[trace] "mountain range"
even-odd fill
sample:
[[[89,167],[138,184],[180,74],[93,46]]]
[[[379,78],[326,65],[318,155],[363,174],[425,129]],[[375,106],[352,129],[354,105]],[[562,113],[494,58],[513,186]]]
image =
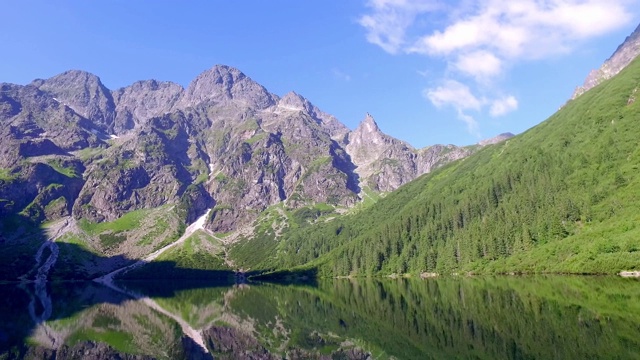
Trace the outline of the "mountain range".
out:
[[[94,278],[125,267],[127,277],[187,276],[175,269],[309,271],[327,276],[466,272],[572,272],[607,273],[640,268],[638,236],[633,238],[636,185],[635,98],[640,74],[638,28],[600,69],[590,74],[581,90],[554,116],[521,135],[503,134],[471,146],[435,145],[419,149],[383,133],[369,113],[354,131],[295,92],[276,96],[235,68],[219,64],[197,76],[186,88],[172,82],[141,81],[117,90],[107,89],[95,74],[74,70],[26,85],[0,84],[0,271],[3,280]]]
[[[393,276],[410,275],[428,277],[438,274],[513,273],[559,273],[640,275],[640,234],[636,224],[640,206],[637,195],[640,191],[640,150],[637,139],[640,108],[636,98],[640,82],[640,66],[638,40],[640,33],[638,28],[595,73],[608,74],[594,82],[587,80],[592,87],[569,102],[553,116],[522,134],[483,149],[468,157],[451,163],[404,185],[362,212],[309,226],[302,225],[278,237],[268,232],[247,239],[231,249],[236,263],[246,268],[271,269],[285,277],[290,270],[312,271],[323,276]],[[251,249],[260,246],[262,256],[252,256]]]
[[[250,232],[264,211],[275,206],[286,212],[323,205],[330,212],[345,212],[370,199],[376,199],[421,175],[450,162],[470,155],[483,146],[513,136],[507,133],[473,146],[436,145],[419,149],[383,133],[369,113],[353,131],[294,91],[280,97],[271,93],[237,69],[219,64],[196,77],[186,89],[175,83],[152,80],[138,82],[117,90],[107,89],[96,75],[76,70],[68,71],[46,80],[38,79],[27,85],[0,83],[0,204],[0,215],[5,219],[0,236],[3,246],[24,246],[25,220],[34,225],[72,219],[64,231],[91,252],[102,255],[138,258],[149,254],[177,238],[186,225],[210,210],[204,224],[205,230],[220,234]],[[104,224],[128,217],[145,219],[125,229],[112,229]],[[34,241],[26,252],[33,251],[40,241]]]

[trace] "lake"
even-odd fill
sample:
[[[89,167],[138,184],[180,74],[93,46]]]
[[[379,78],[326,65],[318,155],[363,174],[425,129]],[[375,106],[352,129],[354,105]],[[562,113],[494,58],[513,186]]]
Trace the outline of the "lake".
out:
[[[454,277],[386,280],[350,279],[322,280],[307,285],[206,283],[198,282],[120,282],[113,288],[90,282],[0,285],[0,359],[64,359],[81,358],[104,359],[118,358],[127,359],[368,359],[640,359],[640,280],[611,277],[559,276],[506,277]]]

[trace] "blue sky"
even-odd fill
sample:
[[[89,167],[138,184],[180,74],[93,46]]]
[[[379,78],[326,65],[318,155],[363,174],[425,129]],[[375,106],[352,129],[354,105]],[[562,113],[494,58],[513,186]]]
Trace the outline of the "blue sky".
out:
[[[198,74],[216,64],[224,64],[236,67],[278,96],[294,90],[353,129],[368,113],[372,114],[383,131],[418,147],[439,143],[468,144],[507,131],[519,133],[541,122],[563,105],[591,69],[597,68],[636,27],[640,21],[636,0],[467,0],[451,1],[429,0],[329,0],[139,1],[16,1],[4,3],[0,25],[0,82],[25,84],[36,78],[47,78],[69,69],[87,70],[99,76],[107,87],[114,89],[145,79],[170,80],[185,86]]]

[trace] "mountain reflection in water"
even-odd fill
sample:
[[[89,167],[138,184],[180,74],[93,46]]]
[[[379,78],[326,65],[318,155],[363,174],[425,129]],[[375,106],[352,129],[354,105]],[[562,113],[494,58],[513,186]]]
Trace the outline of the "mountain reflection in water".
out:
[[[119,357],[125,359],[159,358],[164,359],[348,359],[387,358],[410,359],[475,358],[499,359],[533,359],[640,358],[640,281],[607,277],[553,277],[444,278],[421,280],[323,280],[312,286],[261,284],[237,285],[189,282],[120,282],[117,291],[93,282],[49,283],[37,290],[37,284],[0,285],[0,359],[67,359],[80,357],[98,359]]]

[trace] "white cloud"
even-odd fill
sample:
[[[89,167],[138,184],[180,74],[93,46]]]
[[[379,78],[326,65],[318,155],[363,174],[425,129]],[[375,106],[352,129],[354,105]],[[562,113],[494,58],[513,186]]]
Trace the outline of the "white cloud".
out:
[[[480,50],[493,52],[495,56],[511,59],[542,57],[559,52],[568,51],[576,41],[604,34],[625,25],[632,18],[626,8],[627,0],[525,0],[513,1],[493,0],[483,1],[475,0],[476,6],[461,14],[442,29],[436,29],[431,33],[417,35],[417,39],[404,51],[433,55],[454,55],[458,52],[466,52]]]
[[[515,64],[521,61],[537,60],[570,52],[582,42],[623,27],[632,19],[631,10],[638,0],[467,0],[448,1],[427,0],[368,0],[369,13],[361,17],[359,22],[366,30],[368,41],[379,46],[389,53],[414,53],[445,61],[449,72],[441,74],[443,85],[424,91],[424,95],[436,108],[451,105],[457,112],[458,118],[466,122],[470,131],[476,131],[478,122],[464,112],[469,110],[482,111],[488,108],[490,116],[501,116],[518,109],[518,100],[512,96],[501,97],[496,95],[505,93],[497,82]]]
[[[473,77],[480,82],[492,78],[501,73],[502,69],[502,61],[490,52],[482,50],[469,53],[460,54],[453,65],[456,69],[463,73]]]
[[[466,125],[467,126],[467,130],[470,134],[475,136],[478,138],[482,137],[481,136],[479,131],[479,127],[478,123],[473,117],[469,115],[464,113],[461,109],[457,109],[457,115],[459,119],[463,121]]]
[[[434,88],[425,90],[423,94],[427,99],[431,101],[433,105],[439,108],[444,106],[451,105],[458,109],[465,110],[467,109],[480,110],[483,104],[483,101],[472,94],[470,89],[466,85],[454,80],[446,80],[441,86]]]
[[[492,103],[489,111],[491,116],[496,117],[501,116],[513,111],[517,110],[518,106],[518,100],[513,96],[507,96],[502,98],[494,100]]]
[[[435,106],[439,108],[449,106],[453,107],[456,111],[458,119],[462,120],[467,126],[467,130],[471,135],[479,136],[479,127],[477,121],[470,115],[464,112],[470,110],[480,111],[486,101],[475,96],[467,86],[454,80],[446,80],[442,85],[431,89],[427,89],[423,91],[423,96],[429,100]]]
[[[395,54],[405,46],[406,31],[413,23],[417,15],[422,13],[434,11],[439,7],[437,0],[369,0],[368,7],[372,9],[372,13],[362,16],[357,22],[367,30],[366,39],[371,43],[379,46],[388,53]]]
[[[467,126],[468,132],[473,135],[479,136],[479,125],[476,119],[467,113],[467,111],[473,111],[480,112],[487,106],[489,106],[489,114],[494,117],[502,116],[518,109],[518,101],[513,95],[505,96],[491,100],[474,95],[471,89],[466,85],[455,80],[449,79],[444,81],[442,85],[432,88],[423,90],[423,96],[431,102],[436,108],[452,107],[456,112],[458,119],[462,120]]]

